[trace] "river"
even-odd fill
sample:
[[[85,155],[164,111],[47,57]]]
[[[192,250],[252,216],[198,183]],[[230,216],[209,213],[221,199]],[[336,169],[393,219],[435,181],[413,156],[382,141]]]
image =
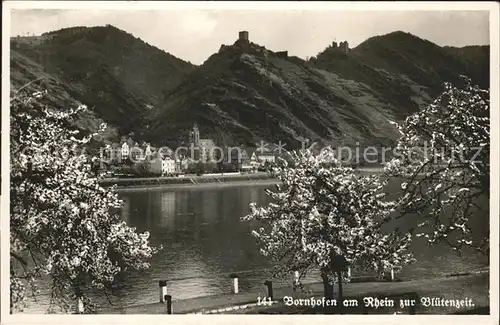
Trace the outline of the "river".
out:
[[[163,250],[152,259],[150,268],[143,271],[130,271],[120,280],[121,284],[113,303],[124,306],[158,302],[158,280],[168,280],[168,292],[176,299],[184,299],[230,292],[231,285],[229,273],[245,271],[240,278],[240,291],[254,290],[263,287],[262,283],[270,277],[264,270],[272,265],[260,254],[251,232],[253,224],[239,220],[249,212],[249,202],[255,202],[259,205],[266,205],[269,201],[264,189],[275,187],[269,184],[261,185],[248,184],[222,187],[185,188],[154,190],[147,189],[121,193],[124,203],[122,214],[124,220],[140,232],[150,231],[152,245],[163,245]],[[479,255],[467,252],[460,257],[445,245],[428,246],[421,240],[415,240],[412,249],[418,261],[414,264],[404,267],[400,276],[403,280],[426,277],[455,272],[464,272],[484,268],[488,263]],[[42,296],[38,303],[29,307],[25,312],[43,312],[47,305]],[[487,231],[488,221],[487,216],[480,221],[482,231]],[[312,273],[305,281],[320,281],[319,275]],[[275,282],[283,284],[292,282],[291,278]]]

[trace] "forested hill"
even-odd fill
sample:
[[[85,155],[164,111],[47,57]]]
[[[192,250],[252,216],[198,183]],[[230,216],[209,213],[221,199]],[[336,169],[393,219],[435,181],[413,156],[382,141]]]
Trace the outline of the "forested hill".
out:
[[[460,75],[467,75],[483,87],[489,87],[489,62],[488,47],[471,47],[465,50],[445,48],[404,32],[395,32],[387,35],[370,38],[345,54],[338,47],[330,46],[307,61],[268,49],[252,42],[238,41],[228,46],[224,45],[201,66],[191,73],[183,83],[170,91],[162,106],[152,111],[149,119],[152,141],[178,143],[180,137],[185,139],[191,125],[196,121],[204,135],[220,142],[233,144],[252,143],[261,140],[277,143],[281,141],[297,147],[304,140],[350,144],[360,141],[365,144],[382,144],[393,141],[398,135],[390,121],[401,120],[430,101],[442,91],[444,82],[460,83]]]
[[[73,27],[51,32],[35,37],[11,37],[11,63],[12,83],[14,87],[20,87],[26,82],[43,77],[50,89],[59,92],[63,87],[65,93],[73,99],[86,105],[93,110],[98,117],[118,128],[121,133],[143,132],[142,118],[146,112],[161,103],[164,93],[177,86],[189,72],[194,70],[195,66],[159,49],[120,29],[109,25],[101,27]],[[58,86],[52,89],[55,80]]]
[[[489,87],[489,46],[469,46],[464,48],[442,47],[407,33],[398,31],[385,35],[372,37],[346,53],[331,45],[306,61],[249,41],[237,40],[232,45],[223,45],[200,66],[195,66],[142,41],[130,34],[109,25],[102,27],[75,27],[52,32],[36,37],[11,38],[11,69],[13,86],[18,87],[37,78],[43,79],[41,86],[49,89],[61,107],[72,102],[84,103],[92,110],[85,123],[90,124],[105,121],[115,127],[116,134],[123,135],[133,134],[137,138],[148,140],[154,144],[175,146],[187,140],[190,128],[196,121],[204,138],[212,138],[219,144],[253,144],[261,140],[277,143],[282,140],[290,148],[299,146],[305,140],[342,144],[383,144],[394,141],[399,136],[390,121],[399,121],[429,102],[442,91],[444,82],[460,83],[459,75],[467,75],[482,87]]]

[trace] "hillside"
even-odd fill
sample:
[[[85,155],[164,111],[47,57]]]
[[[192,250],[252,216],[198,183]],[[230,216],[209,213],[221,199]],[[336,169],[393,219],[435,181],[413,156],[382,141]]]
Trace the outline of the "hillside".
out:
[[[443,90],[443,82],[460,83],[459,75],[466,75],[472,78],[474,82],[484,87],[489,87],[489,47],[486,47],[485,55],[477,59],[481,62],[474,64],[467,64],[465,59],[459,57],[458,52],[454,52],[408,33],[399,31],[384,35],[372,37],[351,50],[347,56],[334,51],[331,47],[318,54],[311,62],[316,67],[338,74],[344,78],[364,83],[373,88],[377,92],[373,95],[395,107],[394,114],[400,119],[417,110],[439,94]],[[488,67],[486,71],[483,67]]]
[[[18,86],[31,79],[26,76],[42,74],[50,80],[57,80],[58,87],[53,89],[59,91],[61,87],[70,98],[83,103],[94,110],[96,116],[113,125],[117,126],[121,133],[142,132],[142,117],[147,111],[161,102],[165,91],[177,86],[187,74],[193,70],[194,66],[152,46],[117,28],[108,25],[104,27],[74,27],[47,33],[37,37],[27,37],[11,38],[11,74],[25,77],[13,79],[14,84],[19,81]]]
[[[468,75],[470,75],[472,79],[478,80],[478,83],[484,87],[488,87],[489,83],[490,69],[489,62],[489,58],[490,46],[466,46],[461,48],[455,47],[442,47],[455,57],[463,63],[468,71]]]
[[[302,140],[320,141],[351,142],[368,138],[376,142],[383,142],[396,135],[388,122],[392,117],[385,104],[371,96],[371,90],[365,85],[340,78],[336,75],[313,68],[299,58],[284,58],[255,44],[236,43],[234,45],[222,48],[218,53],[213,55],[182,84],[168,95],[164,106],[151,117],[152,140],[163,141],[173,145],[180,137],[185,139],[193,122],[197,122],[203,135],[211,137],[219,143],[226,144],[252,144],[259,140],[278,143],[280,141],[287,143],[287,148],[300,146]]]
[[[381,145],[393,142],[399,135],[389,121],[399,121],[429,102],[442,91],[444,81],[458,83],[460,75],[466,74],[482,87],[489,87],[489,46],[460,48],[442,47],[404,32],[397,32],[370,38],[346,54],[331,46],[307,61],[279,52],[275,52],[246,40],[238,40],[232,45],[222,45],[219,51],[208,58],[203,65],[196,67],[150,45],[131,35],[112,26],[99,27],[75,27],[48,33],[38,37],[11,38],[11,63],[12,83],[15,89],[37,78],[44,77],[35,86],[48,88],[59,106],[85,104],[92,110],[80,123],[83,127],[93,128],[103,120],[117,128],[110,133],[117,135],[133,133],[136,140],[148,140],[158,146],[168,145],[174,147],[187,143],[189,132],[195,121],[199,126],[202,138],[211,138],[221,145],[254,144],[259,141],[286,143],[288,149],[300,147],[303,141],[352,145],[359,142],[365,145]]]
[[[75,108],[84,103],[78,101],[70,94],[76,91],[70,86],[56,77],[45,72],[42,66],[28,58],[20,54],[15,51],[11,51],[11,92],[14,96],[20,89],[27,90],[31,92],[49,90],[45,97],[46,102],[61,109]],[[106,122],[94,111],[90,109],[80,113],[77,120],[73,121],[75,127],[85,134],[98,131],[101,124]],[[96,140],[91,143],[91,151],[95,154],[99,153],[98,149],[103,142],[114,141],[119,138],[119,132],[115,126],[107,123],[107,128],[93,139]]]
[[[152,141],[174,145],[187,138],[190,127],[196,121],[203,137],[210,137],[222,144],[254,143],[261,140],[277,143],[281,141],[288,144],[286,148],[299,147],[304,139],[326,143],[349,144],[360,142],[366,145],[378,145],[394,141],[399,136],[389,121],[400,120],[432,100],[442,89],[444,81],[457,82],[460,74],[472,75],[481,82],[488,79],[479,72],[473,71],[479,66],[467,65],[454,54],[434,44],[406,33],[398,32],[366,40],[347,55],[329,47],[308,62],[271,51],[251,42],[237,41],[231,46],[223,46],[181,84],[167,94],[164,105],[151,112],[148,123],[151,131],[150,136]]]

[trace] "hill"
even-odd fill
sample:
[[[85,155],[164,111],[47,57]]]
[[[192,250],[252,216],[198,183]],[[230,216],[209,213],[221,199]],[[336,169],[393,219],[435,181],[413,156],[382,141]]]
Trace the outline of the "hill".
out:
[[[147,122],[150,128],[150,139],[154,142],[175,145],[188,138],[189,129],[195,122],[199,125],[202,137],[210,137],[220,144],[250,144],[261,140],[277,143],[281,141],[287,144],[287,148],[300,147],[302,141],[306,139],[323,143],[381,145],[394,141],[399,136],[389,121],[400,120],[432,100],[441,91],[445,81],[457,83],[461,74],[470,75],[483,85],[488,79],[476,68],[485,63],[482,56],[477,65],[467,64],[455,54],[430,42],[402,32],[396,32],[387,35],[371,38],[346,54],[333,47],[328,47],[316,57],[306,62],[296,57],[288,57],[286,53],[274,52],[251,42],[239,40],[230,46],[223,46],[181,84],[167,93],[164,104],[151,112]]]
[[[142,117],[147,111],[161,102],[165,91],[177,86],[187,74],[193,70],[194,66],[142,41],[134,36],[112,26],[108,25],[101,27],[73,27],[47,33],[37,37],[21,37],[11,38],[11,70],[14,87],[20,87],[25,81],[33,80],[29,77],[42,76],[47,79],[46,86],[57,86],[47,90],[59,92],[62,88],[65,96],[82,103],[93,109],[97,117],[117,127],[122,135],[131,132],[142,133]]]
[[[223,46],[219,52],[213,55],[182,84],[167,95],[165,104],[150,117],[152,141],[165,141],[172,145],[182,137],[187,138],[187,134],[194,121],[200,126],[201,133],[223,144],[249,144],[261,140],[277,143],[281,141],[297,148],[302,140],[326,142],[328,140],[334,141],[351,142],[369,137],[375,141],[384,141],[395,136],[387,120],[392,117],[385,104],[371,95],[372,91],[367,86],[312,67],[304,61],[298,58],[283,56],[252,43],[236,42],[233,46]]]
[[[489,60],[490,46],[467,46],[459,48],[457,47],[442,47],[449,53],[455,57],[463,63],[468,71],[468,75],[475,80],[477,80],[480,85],[484,87],[488,87],[489,83],[490,69]]]
[[[15,51],[11,51],[11,91],[13,95],[20,89],[26,89],[32,92],[39,91],[50,90],[46,96],[46,100],[51,103],[60,108],[75,108],[84,103],[75,100],[71,93],[75,91],[72,87],[58,78],[46,73],[41,65],[22,55]],[[89,132],[96,132],[99,128],[100,124],[106,122],[92,110],[88,110],[81,114],[79,120],[74,122],[76,127],[82,131]],[[117,138],[118,132],[114,126],[109,126],[103,136],[106,138]]]
[[[474,82],[484,87],[489,87],[489,47],[486,47],[485,56],[480,57],[480,63],[473,65],[468,63],[454,52],[408,33],[399,31],[384,35],[372,37],[351,50],[348,55],[342,55],[330,47],[326,49],[310,61],[317,67],[338,74],[342,77],[364,83],[373,88],[376,92],[375,96],[394,106],[394,114],[400,119],[417,110],[439,94],[443,89],[443,82],[460,83],[460,75],[466,75],[472,78]],[[485,65],[488,69],[484,69]]]
[[[220,145],[254,144],[261,140],[274,143],[286,143],[286,149],[296,148],[307,142],[333,143],[337,145],[352,145],[359,142],[365,145],[382,145],[391,143],[399,136],[390,121],[399,121],[429,102],[442,91],[444,82],[459,83],[459,75],[468,75],[475,83],[489,88],[489,46],[457,48],[442,47],[404,32],[396,32],[371,38],[346,53],[331,45],[308,62],[283,52],[276,52],[244,39],[235,41],[232,45],[222,45],[219,51],[208,58],[201,66],[197,67],[156,48],[123,31],[109,25],[102,27],[75,27],[47,33],[37,37],[11,38],[11,63],[12,83],[15,89],[39,77],[36,87],[47,88],[53,93],[53,100],[61,106],[85,103],[92,111],[81,121],[81,127],[95,128],[102,120],[117,128],[110,133],[116,136],[133,133],[136,140],[148,140],[157,146],[167,145],[174,147],[187,143],[191,127],[196,122],[200,129],[202,138],[211,138]]]

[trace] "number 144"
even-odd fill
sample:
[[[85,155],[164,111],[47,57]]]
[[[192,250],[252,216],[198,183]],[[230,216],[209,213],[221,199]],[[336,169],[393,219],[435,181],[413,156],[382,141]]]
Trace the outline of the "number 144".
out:
[[[265,298],[258,297],[257,302],[258,305],[270,305],[274,302],[271,299],[271,297],[263,297]]]

